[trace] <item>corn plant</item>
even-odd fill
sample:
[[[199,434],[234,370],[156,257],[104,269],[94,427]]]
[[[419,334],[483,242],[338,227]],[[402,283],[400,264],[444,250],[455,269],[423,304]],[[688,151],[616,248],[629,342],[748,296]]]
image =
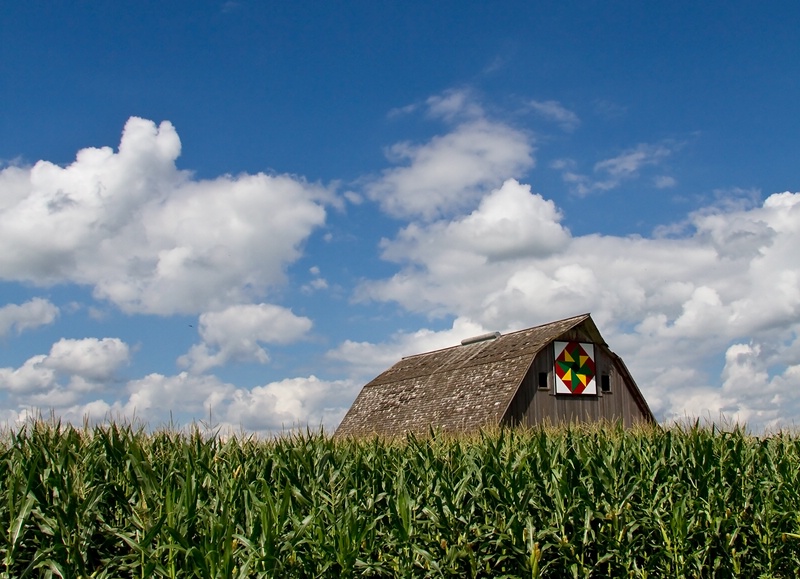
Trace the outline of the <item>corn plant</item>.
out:
[[[225,438],[199,430],[158,430],[115,424],[83,428],[38,420],[0,437],[0,577],[579,577],[797,577],[800,567],[800,438],[790,432],[755,438],[739,428],[723,431],[697,425],[624,430],[614,425],[574,426],[488,431],[459,437],[437,432],[395,440],[334,440],[320,432],[304,432],[266,440],[245,436]]]

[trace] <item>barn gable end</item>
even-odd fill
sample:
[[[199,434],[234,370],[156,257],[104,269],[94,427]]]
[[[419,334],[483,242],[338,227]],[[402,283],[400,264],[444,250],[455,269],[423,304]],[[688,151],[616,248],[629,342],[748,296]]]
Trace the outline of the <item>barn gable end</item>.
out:
[[[337,437],[373,435],[399,436],[409,432],[423,434],[431,428],[452,432],[475,430],[484,427],[515,424],[530,425],[548,420],[555,422],[566,419],[596,419],[598,413],[616,412],[617,405],[634,398],[636,411],[622,411],[606,418],[620,417],[626,425],[637,420],[653,420],[652,415],[627,370],[616,370],[619,359],[607,347],[589,314],[574,317],[500,336],[488,335],[479,340],[432,352],[406,357],[365,385],[335,433]],[[615,369],[612,376],[623,382],[613,384],[610,394],[576,397],[583,400],[563,400],[558,396],[538,388],[540,374],[548,363],[551,375],[553,356],[551,344],[559,338],[594,343],[602,354],[597,360]],[[586,412],[584,407],[592,403],[607,409]],[[632,395],[622,395],[632,387],[636,392]]]

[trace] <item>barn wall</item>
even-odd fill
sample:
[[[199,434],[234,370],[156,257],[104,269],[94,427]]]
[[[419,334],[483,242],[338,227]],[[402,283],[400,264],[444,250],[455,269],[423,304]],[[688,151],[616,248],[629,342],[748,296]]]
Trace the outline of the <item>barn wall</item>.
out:
[[[546,423],[578,422],[599,420],[620,421],[627,427],[646,419],[627,386],[625,376],[616,365],[613,358],[605,347],[595,344],[595,358],[597,377],[597,396],[583,395],[571,396],[554,394],[554,353],[552,345],[548,345],[536,356],[517,393],[510,405],[503,420],[503,424],[530,426]],[[609,376],[610,392],[601,392],[601,377],[604,373]],[[539,389],[539,373],[546,373],[546,389]],[[564,338],[587,341],[585,336],[573,335]]]

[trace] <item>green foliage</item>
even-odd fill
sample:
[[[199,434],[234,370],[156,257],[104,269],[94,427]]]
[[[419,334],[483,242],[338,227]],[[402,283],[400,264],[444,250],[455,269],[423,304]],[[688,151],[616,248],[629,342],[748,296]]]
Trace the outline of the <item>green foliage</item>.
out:
[[[499,431],[458,438],[435,433],[401,440],[335,440],[313,432],[266,441],[169,431],[151,433],[122,424],[83,429],[37,421],[0,439],[0,577],[512,577],[796,577],[800,568],[800,438],[785,433],[759,439],[737,429],[726,432],[695,427],[654,428],[626,431],[610,425]]]

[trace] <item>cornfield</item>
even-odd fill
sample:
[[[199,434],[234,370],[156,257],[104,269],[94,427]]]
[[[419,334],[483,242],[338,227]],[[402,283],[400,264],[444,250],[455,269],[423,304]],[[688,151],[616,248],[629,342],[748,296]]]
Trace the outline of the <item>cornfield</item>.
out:
[[[3,436],[0,445],[2,480],[0,518],[1,577],[579,577],[796,577],[800,568],[800,437],[785,433],[758,439],[741,430],[723,431],[692,426],[627,431],[611,426],[549,428],[486,432],[462,439],[439,434],[395,440],[339,441],[313,431],[264,441],[248,436],[225,438],[200,432],[148,431],[123,424],[80,428],[37,421]]]

